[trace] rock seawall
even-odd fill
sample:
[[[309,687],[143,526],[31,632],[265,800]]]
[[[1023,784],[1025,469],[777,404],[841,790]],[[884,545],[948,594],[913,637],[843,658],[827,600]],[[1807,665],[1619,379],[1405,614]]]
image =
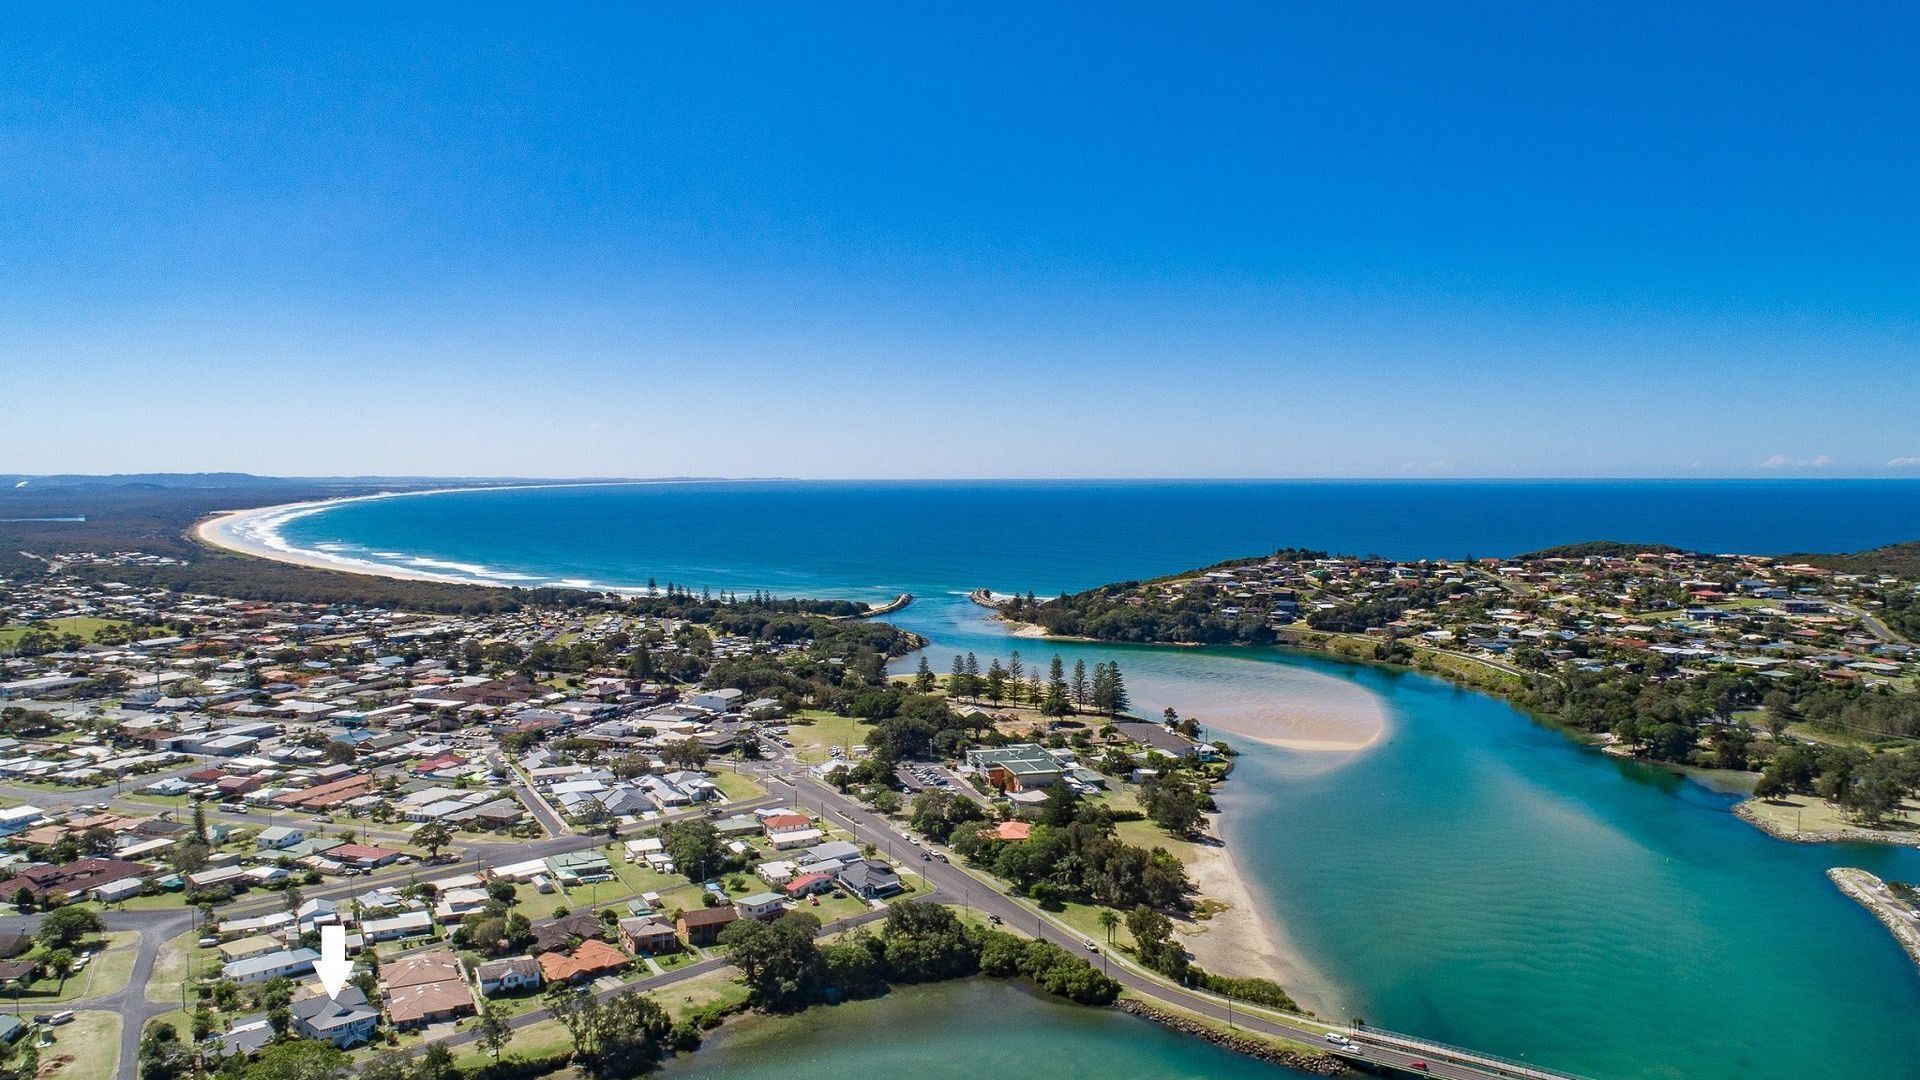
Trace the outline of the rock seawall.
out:
[[[1223,1048],[1259,1060],[1318,1075],[1339,1076],[1349,1073],[1349,1067],[1334,1055],[1281,1049],[1262,1039],[1220,1030],[1214,1026],[1190,1019],[1132,998],[1127,998],[1116,1003],[1115,1008],[1155,1022],[1181,1033],[1204,1039]]]
[[[1881,879],[1861,869],[1837,866],[1828,871],[1828,876],[1842,892],[1869,910],[1893,935],[1902,948],[1916,964],[1920,964],[1920,920],[1905,915],[1905,906],[1893,897]]]

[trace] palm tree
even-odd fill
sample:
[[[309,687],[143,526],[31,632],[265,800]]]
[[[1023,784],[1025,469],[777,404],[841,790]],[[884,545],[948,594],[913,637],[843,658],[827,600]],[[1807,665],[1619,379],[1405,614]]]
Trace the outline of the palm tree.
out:
[[[1115,930],[1120,920],[1116,913],[1109,909],[1104,909],[1099,913],[1098,921],[1106,933],[1107,944],[1112,945]]]

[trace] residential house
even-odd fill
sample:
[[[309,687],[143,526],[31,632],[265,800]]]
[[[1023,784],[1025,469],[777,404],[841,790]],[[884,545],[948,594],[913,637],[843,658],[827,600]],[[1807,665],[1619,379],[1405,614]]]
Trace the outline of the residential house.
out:
[[[388,1015],[395,1027],[409,1029],[473,1014],[475,1010],[472,994],[461,972],[459,962],[451,952],[436,951],[403,957],[389,962],[382,968]]]
[[[347,843],[327,849],[326,856],[330,859],[349,865],[369,869],[388,865],[400,857],[401,851],[375,846]]]
[[[621,920],[618,926],[620,938],[627,948],[637,954],[646,955],[677,952],[680,944],[675,928],[671,925],[653,918],[636,917]]]
[[[570,888],[582,884],[589,884],[611,880],[613,876],[611,865],[603,855],[596,851],[575,851],[552,856],[545,860],[548,868],[564,887]]]
[[[362,1044],[370,1040],[379,1021],[380,1013],[370,1006],[363,992],[349,983],[335,998],[320,993],[291,1004],[293,1030],[302,1037],[329,1042],[342,1049]]]
[[[542,968],[536,960],[526,957],[511,957],[482,963],[475,970],[475,980],[482,994],[488,996],[540,988],[542,984]]]
[[[847,841],[829,841],[808,849],[801,861],[801,869],[831,872],[838,866],[862,858],[862,851],[857,844]]]
[[[735,905],[742,918],[772,921],[785,913],[786,898],[779,893],[771,892],[765,892],[741,898]]]
[[[575,939],[593,939],[601,936],[606,928],[599,918],[584,912],[577,912],[566,916],[533,923],[531,927],[535,948],[543,952],[564,951],[572,945]]]
[[[887,897],[903,891],[904,885],[896,871],[886,864],[875,860],[863,859],[844,865],[837,875],[840,884],[855,895],[869,900]]]
[[[277,850],[289,848],[302,842],[306,837],[304,830],[288,826],[271,826],[261,831],[255,838],[257,848],[263,850]]]
[[[726,926],[738,920],[739,916],[733,905],[722,905],[717,907],[695,909],[684,911],[676,918],[676,929],[687,942],[696,946],[713,944]]]
[[[274,1039],[276,1034],[267,1015],[263,1013],[239,1018],[229,1030],[220,1036],[220,1052],[222,1056],[238,1056],[249,1057],[260,1052]]]
[[[834,879],[831,875],[821,872],[810,872],[795,876],[782,888],[788,897],[798,898],[813,894],[829,892],[834,886]]]
[[[279,939],[262,934],[242,938],[220,944],[217,948],[223,962],[228,964],[281,951],[285,946]]]
[[[89,858],[62,865],[45,865],[30,867],[0,884],[0,896],[10,900],[24,888],[37,899],[61,901],[84,895],[90,890],[100,885],[130,877],[144,877],[152,872],[150,866],[114,859]]]
[[[597,939],[584,940],[570,955],[554,952],[540,954],[538,961],[543,975],[548,983],[577,983],[586,982],[620,971],[628,965],[629,957],[614,946]]]
[[[243,985],[264,983],[281,976],[291,977],[311,973],[320,954],[312,949],[298,948],[282,950],[226,964],[222,970],[223,977]]]
[[[428,935],[433,931],[432,917],[425,911],[410,911],[387,917],[361,920],[361,932],[365,942],[374,943]]]

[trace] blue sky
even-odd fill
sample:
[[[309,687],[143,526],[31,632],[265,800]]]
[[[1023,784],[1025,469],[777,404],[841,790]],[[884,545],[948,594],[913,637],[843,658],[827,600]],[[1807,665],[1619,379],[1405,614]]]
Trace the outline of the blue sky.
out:
[[[707,6],[247,5],[81,12],[50,5],[9,13],[0,38],[0,381],[15,404],[0,424],[0,470],[238,469],[274,473],[908,476],[1920,476],[1920,9],[1904,5],[1741,5],[1199,5]]]

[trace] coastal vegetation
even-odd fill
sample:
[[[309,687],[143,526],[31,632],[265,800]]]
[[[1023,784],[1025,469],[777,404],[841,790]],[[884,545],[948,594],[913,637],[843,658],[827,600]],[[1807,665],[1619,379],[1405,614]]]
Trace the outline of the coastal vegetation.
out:
[[[857,928],[824,945],[818,942],[819,921],[807,912],[790,912],[769,923],[742,919],[720,934],[732,963],[739,968],[755,1005],[771,1011],[791,1011],[824,1001],[874,996],[890,986],[939,981],[984,974],[999,977],[1025,977],[1045,991],[1082,1004],[1107,1005],[1119,995],[1119,985],[1082,960],[1049,943],[962,921],[949,907],[908,901],[893,905],[878,933]]]

